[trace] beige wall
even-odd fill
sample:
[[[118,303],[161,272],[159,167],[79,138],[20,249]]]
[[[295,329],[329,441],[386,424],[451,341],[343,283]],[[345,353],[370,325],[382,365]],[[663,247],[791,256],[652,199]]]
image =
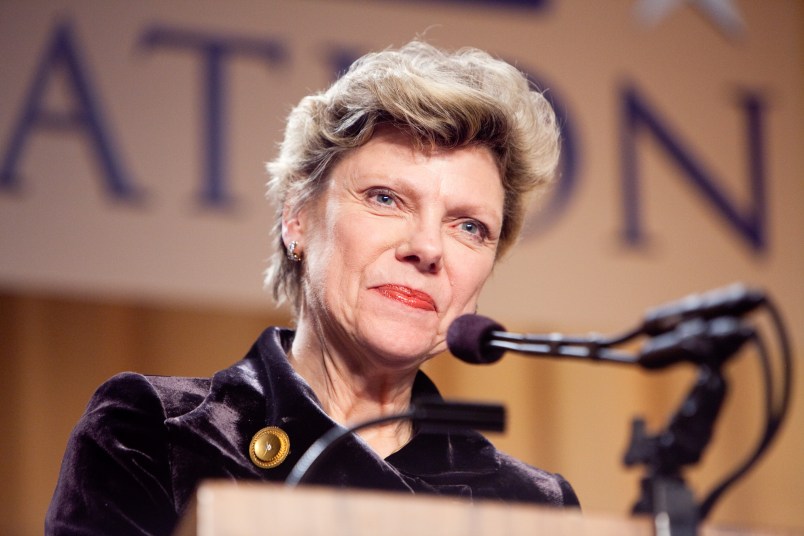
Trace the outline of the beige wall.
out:
[[[286,312],[273,308],[261,286],[271,205],[263,200],[263,162],[272,156],[287,109],[308,91],[325,86],[332,73],[326,56],[335,49],[362,51],[402,44],[418,33],[445,47],[473,45],[518,62],[548,82],[575,132],[576,187],[554,224],[525,238],[498,267],[482,298],[481,311],[516,330],[613,333],[636,324],[644,309],[688,294],[740,280],[769,290],[785,313],[798,356],[804,330],[804,152],[800,151],[804,132],[804,9],[798,0],[733,1],[746,26],[741,38],[727,38],[695,6],[681,6],[653,25],[641,24],[634,13],[638,0],[553,0],[544,10],[468,7],[447,3],[272,0],[256,2],[43,2],[0,2],[0,158],[4,158],[36,70],[58,21],[68,21],[121,160],[146,197],[143,203],[115,202],[105,191],[91,144],[76,131],[35,133],[28,138],[18,166],[22,188],[0,190],[0,343],[3,495],[0,499],[0,533],[38,533],[69,431],[97,384],[120,370],[204,376],[240,358],[264,326],[288,321]],[[493,367],[473,368],[444,356],[427,366],[447,395],[461,398],[498,400],[510,407],[509,432],[494,441],[513,454],[570,478],[588,511],[626,513],[635,497],[640,472],[621,467],[631,416],[644,413],[656,427],[674,410],[695,373],[683,367],[659,375],[591,364],[528,360],[510,356]],[[768,237],[763,252],[754,251],[703,197],[658,142],[643,132],[637,138],[646,244],[638,248],[623,244],[622,89],[633,85],[676,135],[705,165],[715,184],[739,211],[751,206],[743,116],[733,97],[747,90],[761,94]],[[279,64],[244,58],[227,63],[227,159],[229,186],[238,203],[225,209],[204,209],[195,202],[203,170],[203,96],[199,55],[182,49],[144,47],[144,35],[156,26],[279,42],[287,54]],[[767,458],[713,511],[717,522],[804,528],[803,401],[796,396],[789,421]],[[749,353],[727,367],[733,389],[711,450],[690,478],[696,492],[702,493],[747,452],[760,431],[761,396],[756,359]],[[44,102],[55,110],[71,109],[73,94],[61,74],[54,77]],[[795,382],[800,389],[804,374],[798,366]]]

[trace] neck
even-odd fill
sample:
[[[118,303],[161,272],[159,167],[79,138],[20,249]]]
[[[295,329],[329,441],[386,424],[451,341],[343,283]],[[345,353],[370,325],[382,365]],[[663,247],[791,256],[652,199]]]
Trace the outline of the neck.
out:
[[[322,330],[312,329],[300,318],[297,331],[288,358],[297,373],[304,378],[316,394],[324,410],[333,420],[347,428],[368,420],[404,412],[409,408],[416,370],[386,370],[372,365],[373,360],[362,349],[346,348],[324,337]],[[402,447],[410,439],[412,427],[409,421],[402,420],[363,429],[357,433],[380,457],[384,458]]]

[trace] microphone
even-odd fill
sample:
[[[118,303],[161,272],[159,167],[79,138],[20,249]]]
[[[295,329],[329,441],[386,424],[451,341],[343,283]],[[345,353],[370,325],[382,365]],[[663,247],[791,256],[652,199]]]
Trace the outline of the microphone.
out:
[[[735,284],[724,288],[712,290],[702,294],[694,294],[677,301],[657,307],[647,312],[644,317],[641,329],[642,333],[650,336],[657,335],[673,330],[682,323],[693,318],[698,318],[707,320],[723,316],[740,317],[766,302],[766,297],[764,293],[758,290],[748,288],[741,284]]]
[[[447,338],[447,346],[451,353],[462,361],[472,364],[490,364],[500,360],[505,352],[505,349],[489,346],[489,342],[493,339],[495,331],[505,332],[505,328],[489,318],[480,315],[466,314],[454,320],[448,329]]]
[[[530,355],[610,361],[621,363],[634,363],[635,357],[606,348],[623,340],[623,336],[616,339],[604,339],[596,335],[585,337],[570,337],[559,334],[541,335],[509,333],[499,324],[489,318],[478,315],[467,314],[456,318],[447,330],[447,346],[451,353],[460,360],[470,364],[490,364],[500,360],[505,352],[509,350]]]
[[[674,331],[656,336],[645,344],[639,354],[638,364],[647,370],[661,369],[682,362],[688,362],[698,364],[706,364],[716,369],[737,352],[745,342],[755,336],[755,330],[734,317],[721,317],[706,321],[698,318],[681,323]]]
[[[604,338],[595,334],[584,337],[570,337],[559,334],[541,335],[510,333],[494,320],[478,315],[467,314],[455,319],[448,329],[446,346],[455,357],[470,364],[491,364],[501,359],[505,351],[509,350],[525,354],[541,356],[564,357],[631,364],[637,364],[647,369],[659,369],[681,361],[701,362],[705,354],[704,343],[709,341],[709,346],[739,347],[752,334],[735,319],[768,302],[765,294],[738,284],[697,295],[691,295],[678,301],[649,310],[638,327],[616,337]],[[639,336],[657,337],[637,356],[610,348]],[[724,317],[731,318],[730,323],[719,319]],[[691,325],[697,327],[690,332]]]
[[[518,334],[504,331],[501,325],[486,317],[468,314],[457,318],[448,329],[447,344],[450,351],[455,357],[469,364],[490,364],[500,360],[506,350],[531,355],[553,357],[567,357],[638,365],[646,370],[658,370],[678,363],[687,362],[718,366],[735,353],[748,340],[754,336],[754,330],[733,317],[722,317],[706,320],[695,318],[682,322],[672,331],[658,335],[645,343],[636,356],[613,350],[607,346],[623,341],[623,337],[607,340],[595,336],[584,338],[563,336],[558,334],[546,335]]]

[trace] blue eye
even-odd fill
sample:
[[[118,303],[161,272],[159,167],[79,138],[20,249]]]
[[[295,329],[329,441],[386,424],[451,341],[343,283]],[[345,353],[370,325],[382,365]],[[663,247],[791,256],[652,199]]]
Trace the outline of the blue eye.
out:
[[[478,238],[485,239],[488,235],[487,229],[482,223],[472,220],[461,222],[460,227],[463,231],[468,233]]]
[[[389,206],[394,203],[392,202],[394,201],[392,196],[388,194],[384,193],[379,193],[375,195],[375,200],[379,203],[383,205]]]
[[[394,193],[394,192],[384,188],[373,188],[368,193],[368,197],[371,201],[383,206],[390,207],[394,206],[397,202],[397,198]]]
[[[470,233],[471,234],[476,234],[480,231],[478,225],[473,222],[462,222],[461,226],[463,230]]]

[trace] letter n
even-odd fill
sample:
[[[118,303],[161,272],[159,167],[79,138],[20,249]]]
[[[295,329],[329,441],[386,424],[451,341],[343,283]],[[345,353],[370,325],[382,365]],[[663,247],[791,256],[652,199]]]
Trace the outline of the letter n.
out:
[[[762,123],[763,104],[758,95],[750,93],[743,94],[740,105],[746,118],[747,156],[749,201],[745,207],[738,207],[718,185],[721,181],[696,157],[669,125],[634,87],[626,87],[622,97],[621,154],[624,212],[624,225],[623,234],[627,244],[638,245],[644,241],[644,235],[640,213],[640,177],[637,154],[637,142],[641,131],[649,134],[672,159],[690,183],[749,247],[758,254],[767,249],[766,224],[766,196]]]
[[[84,135],[93,146],[102,172],[106,189],[116,200],[130,200],[138,195],[115,156],[110,136],[104,124],[98,101],[93,92],[86,72],[79,58],[78,50],[70,26],[63,22],[57,27],[37,69],[20,116],[13,129],[8,147],[0,162],[0,188],[12,190],[19,186],[20,179],[17,170],[25,145],[36,130],[75,131]],[[48,109],[45,104],[45,93],[52,76],[59,69],[63,69],[66,85],[72,94],[73,109],[60,111]]]

